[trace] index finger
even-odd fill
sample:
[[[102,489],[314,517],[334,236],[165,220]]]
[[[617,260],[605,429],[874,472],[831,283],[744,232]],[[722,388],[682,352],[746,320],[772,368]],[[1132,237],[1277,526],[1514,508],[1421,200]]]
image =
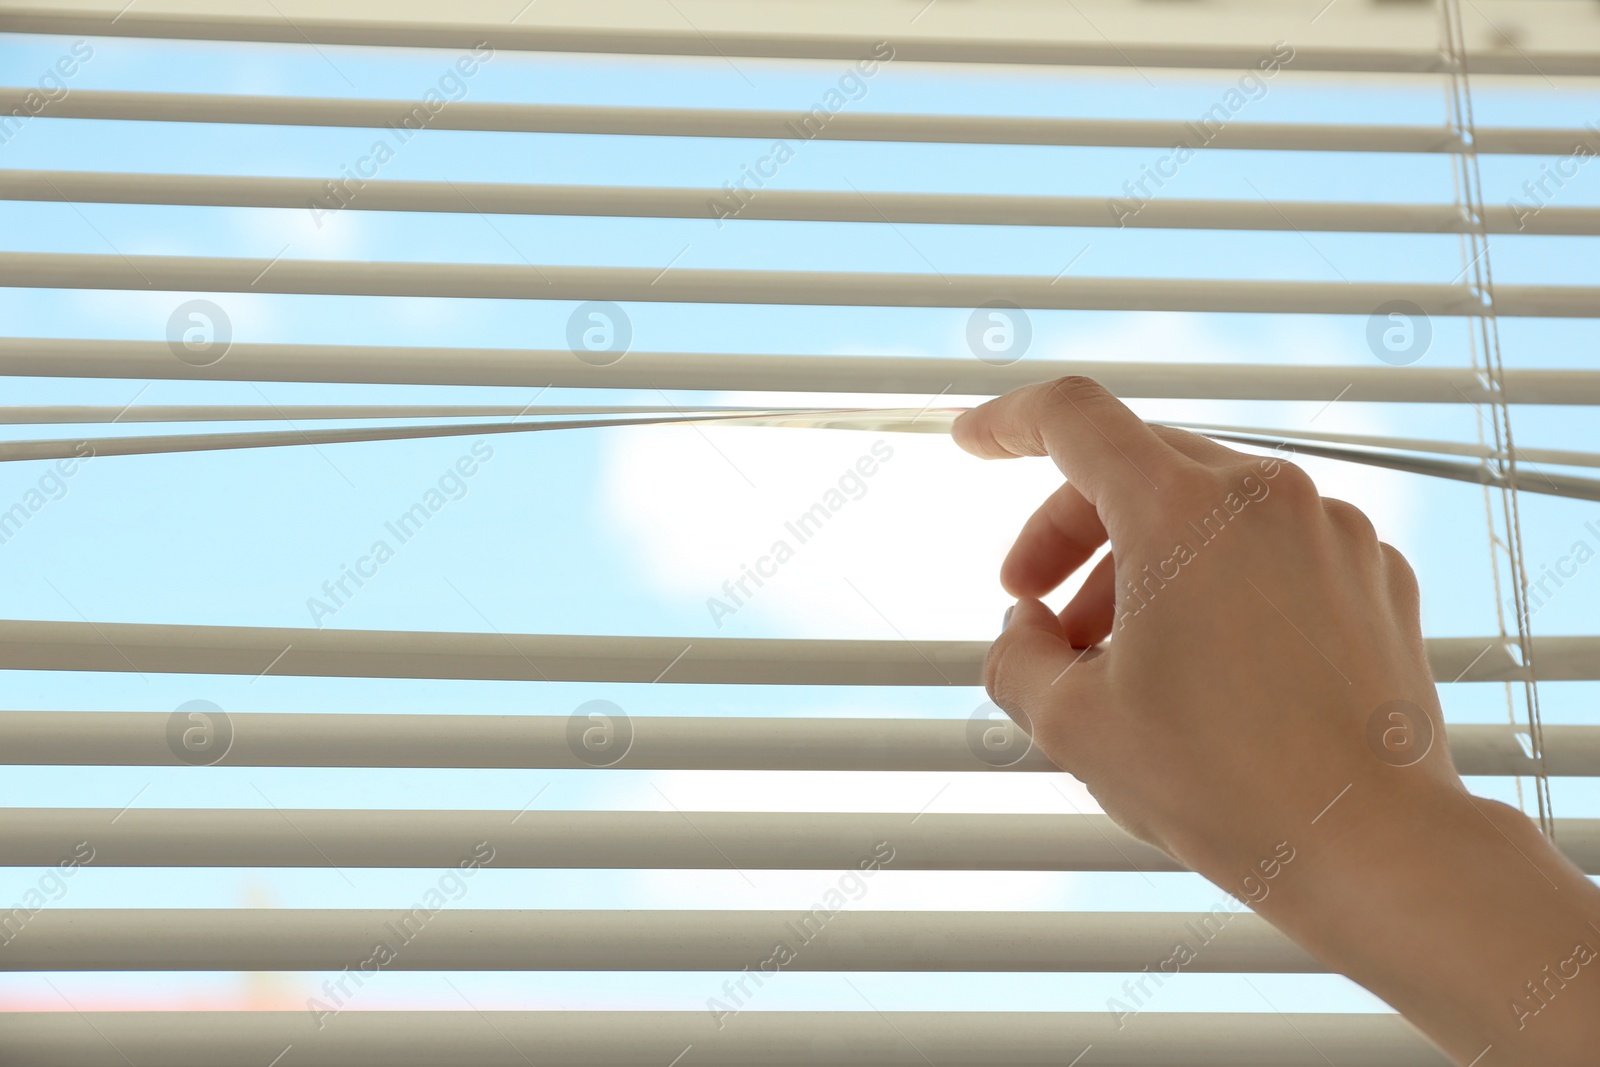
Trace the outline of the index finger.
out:
[[[1184,458],[1125,405],[1094,380],[1086,377],[1066,377],[1017,389],[961,415],[952,426],[952,438],[965,450],[984,459],[1047,455],[1104,518],[1109,510],[1145,510]]]

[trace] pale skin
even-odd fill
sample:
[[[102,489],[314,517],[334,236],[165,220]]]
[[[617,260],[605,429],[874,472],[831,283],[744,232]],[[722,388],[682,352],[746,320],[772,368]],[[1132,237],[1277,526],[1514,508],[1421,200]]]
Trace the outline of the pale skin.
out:
[[[1418,584],[1409,565],[1356,507],[1320,496],[1309,476],[1290,462],[1242,454],[1192,434],[1148,425],[1089,378],[1068,378],[1019,389],[960,416],[952,432],[959,446],[980,457],[1050,456],[1067,480],[1024,525],[1001,570],[1002,586],[1018,600],[985,663],[985,687],[1056,765],[1080,779],[1117,824],[1233,893],[1287,842],[1296,858],[1277,868],[1257,912],[1329,967],[1381,996],[1462,1067],[1575,1067],[1600,1060],[1600,891],[1516,809],[1468,794],[1447,752],[1440,704],[1421,636]],[[1412,755],[1397,757],[1370,739],[1369,720],[1393,700],[1415,709]],[[1059,614],[1041,602],[1109,541],[1111,550]],[[1434,740],[1418,759],[1428,726]]]

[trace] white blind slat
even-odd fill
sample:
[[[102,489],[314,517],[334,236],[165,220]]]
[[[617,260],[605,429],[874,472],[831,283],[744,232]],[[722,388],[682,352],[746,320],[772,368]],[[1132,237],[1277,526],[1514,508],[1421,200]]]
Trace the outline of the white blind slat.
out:
[[[988,641],[831,640],[557,635],[0,620],[0,669],[262,675],[300,676],[820,685],[978,685]],[[1524,672],[1502,637],[1428,638],[1426,645],[1436,681],[1501,681],[1520,678]],[[1600,679],[1600,637],[1544,636],[1533,641],[1540,678],[1552,680]]]
[[[570,717],[452,714],[236,713],[229,713],[231,743],[216,764],[239,767],[365,767],[586,768],[600,762],[618,769],[955,772],[1055,772],[1036,748],[990,761],[975,756],[967,721],[860,718],[641,716],[628,721],[629,744],[613,763],[580,757],[568,736]],[[0,750],[11,765],[163,766],[175,763],[166,734],[170,713],[13,711],[0,715]],[[1448,727],[1448,744],[1457,768],[1465,775],[1528,775],[1534,769],[1514,726],[1458,723]],[[1557,776],[1600,776],[1600,726],[1550,725],[1543,730],[1547,773]]]
[[[21,1063],[127,1067],[117,1049],[137,1063],[159,1062],[166,1067],[259,1067],[291,1045],[295,1067],[339,1067],[380,1062],[388,1067],[426,1067],[459,1062],[488,1067],[589,1067],[603,1063],[668,1065],[691,1048],[692,1063],[723,1067],[872,1067],[933,1062],[942,1067],[1062,1067],[1093,1046],[1097,1063],[1119,1067],[1237,1067],[1250,1062],[1278,1067],[1326,1067],[1329,1061],[1403,1067],[1449,1067],[1449,1061],[1397,1015],[1365,1014],[1142,1012],[1135,1024],[1121,1026],[1110,1012],[740,1011],[722,1026],[709,1011],[344,1011],[329,1021],[305,1011],[41,1012],[0,1014],[0,1039]]]
[[[1464,316],[1481,307],[1468,287],[1458,284],[1191,279],[1183,278],[1060,277],[871,272],[779,271],[637,267],[580,267],[555,265],[309,260],[0,252],[0,286],[37,288],[119,289],[363,296],[970,308],[998,299],[1033,309],[1335,314],[1371,315],[1384,302],[1406,299],[1427,315]],[[1600,317],[1600,286],[1500,285],[1494,290],[1497,316]]]
[[[1474,226],[1455,205],[1177,199],[1161,197],[1144,202],[1137,211],[1118,210],[1116,198],[887,192],[844,192],[766,188],[757,196],[730,201],[727,189],[670,188],[385,180],[362,181],[357,196],[331,192],[325,178],[9,170],[0,172],[0,199],[160,205],[585,216],[724,219],[736,207],[736,219],[929,224],[1103,227],[1400,233],[1466,233]],[[1494,203],[1485,207],[1488,233],[1600,236],[1600,208],[1545,204],[1536,212]]]
[[[595,367],[566,350],[454,347],[233,343],[219,362],[201,368],[180,360],[164,341],[0,337],[0,374],[18,376],[595,388],[873,393],[964,396],[996,395],[1035,382],[1073,374],[1092,376],[1123,397],[1483,404],[1495,399],[1478,373],[1467,367],[1249,364],[1028,359],[997,367],[971,358],[867,355],[779,355],[732,353],[630,351],[613,365]],[[1508,369],[1504,375],[1506,398],[1515,404],[1600,405],[1600,370]]]
[[[1130,837],[1105,815],[843,813],[576,811],[293,810],[287,818],[281,809],[0,809],[0,865],[47,867],[74,853],[81,841],[93,843],[95,866],[370,868],[451,868],[486,840],[492,844],[497,869],[853,870],[883,842],[893,847],[892,869],[906,871],[1076,871],[1169,872],[1186,869],[1159,851]],[[1563,819],[1556,822],[1556,839],[1565,854],[1587,872],[1600,874],[1600,819]]]
[[[804,911],[536,910],[443,908],[426,917],[426,935],[408,941],[385,970],[657,970],[738,972],[773,955],[775,939],[809,929],[810,936],[785,971],[993,971],[1012,972],[1133,971],[1171,954],[1173,942],[1193,924],[1222,933],[1184,970],[1199,973],[1324,973],[1326,968],[1260,917],[1249,913],[888,911],[837,911],[830,915]],[[372,955],[375,938],[419,919],[404,909],[148,909],[47,908],[33,915],[0,954],[0,970],[125,970],[336,971]]]
[[[1192,121],[903,114],[852,111],[820,112],[807,123],[806,112],[477,102],[465,99],[431,111],[418,101],[77,89],[49,104],[50,118],[205,123],[613,135],[1060,146],[1169,148],[1181,142],[1208,149],[1455,154],[1464,146],[1448,127],[1314,123],[1217,122],[1201,129]],[[1473,144],[1477,153],[1566,155],[1587,138],[1584,129],[1478,128]],[[23,107],[30,89],[0,86],[0,114]]]

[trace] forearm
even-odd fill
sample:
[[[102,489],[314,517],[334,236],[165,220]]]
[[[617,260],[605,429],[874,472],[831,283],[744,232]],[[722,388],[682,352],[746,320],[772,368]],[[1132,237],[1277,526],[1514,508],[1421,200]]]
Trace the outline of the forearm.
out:
[[[1594,1063],[1593,1026],[1600,1013],[1600,891],[1550,844],[1531,821],[1511,808],[1452,790],[1439,790],[1408,805],[1392,805],[1368,814],[1355,804],[1343,823],[1329,816],[1326,839],[1302,851],[1289,878],[1261,906],[1262,913],[1330,967],[1353,978],[1397,1008],[1462,1064],[1483,1067],[1538,1064],[1547,1067]]]

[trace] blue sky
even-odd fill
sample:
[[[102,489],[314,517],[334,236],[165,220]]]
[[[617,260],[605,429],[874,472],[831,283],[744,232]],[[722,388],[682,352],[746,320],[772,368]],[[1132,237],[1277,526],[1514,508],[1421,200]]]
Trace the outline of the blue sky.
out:
[[[990,638],[1006,602],[993,577],[1013,530],[1056,480],[1043,463],[979,464],[937,437],[892,437],[893,458],[805,556],[719,628],[705,600],[883,435],[832,431],[642,428],[492,437],[493,459],[327,626],[705,636]],[[1449,282],[1462,269],[1457,239],[1441,236],[966,227],[341,213],[320,222],[299,211],[0,202],[0,250],[433,261],[892,271],[1181,277]],[[461,439],[91,460],[0,552],[0,603],[7,618],[307,626],[309,600],[473,446]],[[0,776],[0,804],[18,806],[451,807],[644,808],[814,810],[1064,811],[1093,804],[1071,781],[999,776],[139,768],[7,768]],[[196,698],[236,711],[567,713],[589,699],[612,699],[632,714],[966,716],[983,701],[978,690],[439,682],[4,672],[0,707],[167,711]],[[457,53],[97,39],[70,87],[415,99],[439,79]],[[371,150],[372,131],[39,119],[0,146],[2,168],[332,176]],[[380,172],[386,178],[718,187],[771,150],[765,141],[429,132],[414,137]],[[800,109],[838,84],[846,63],[652,59],[498,53],[466,83],[466,100]],[[805,142],[772,182],[785,188],[1117,195],[1161,150]],[[847,107],[860,111],[1194,118],[1236,83],[1239,74],[935,67],[886,64]],[[1364,317],[1034,312],[1028,357],[1372,365]],[[930,355],[969,360],[962,310],[628,304],[636,349],[764,353]],[[219,295],[236,340],[562,348],[572,303]],[[1495,622],[1480,489],[1308,460],[1326,491],[1361,504],[1419,569],[1429,636],[1490,634]],[[60,907],[408,907],[438,874],[433,871],[332,871],[89,869],[77,875]],[[837,877],[830,872],[719,872],[489,871],[479,874],[460,907],[808,907]],[[1212,151],[1186,164],[1159,196],[1449,203],[1451,172],[1444,157]],[[909,873],[887,871],[857,908],[1205,909],[1222,894],[1192,875]],[[534,390],[51,379],[6,379],[4,403],[530,402]],[[1432,77],[1347,80],[1290,66],[1235,121],[1442,122],[1443,85]],[[1465,406],[1151,401],[1135,405],[1149,417],[1473,440],[1473,415]],[[880,1008],[1102,1009],[1124,976],[862,976],[857,982]],[[449,975],[481,1007],[702,1007],[723,975]],[[175,306],[203,294],[6,289],[0,303],[9,336],[160,339]],[[48,975],[79,1006],[299,1007],[325,975]],[[1600,87],[1580,80],[1498,79],[1474,87],[1479,125],[1579,127],[1600,121]],[[1494,275],[1500,283],[1600,284],[1592,238],[1494,237]],[[1500,329],[1507,366],[1599,369],[1592,321],[1504,320]],[[1521,504],[1527,559],[1535,573],[1582,541],[1600,548],[1596,505],[1529,495]],[[1269,976],[1251,979],[1282,1010],[1372,1010],[1377,1003],[1336,978]],[[1182,975],[1150,1010],[1267,1010],[1259,993],[1236,976]],[[1519,444],[1594,449],[1592,409],[1525,407],[1516,411]],[[1535,616],[1535,633],[1595,633],[1600,564],[1590,564]],[[785,974],[762,990],[760,1008],[863,1007],[837,975]],[[368,985],[358,1007],[462,1006],[438,975],[393,972]],[[73,39],[0,34],[0,65],[9,84],[36,84]],[[1442,694],[1451,721],[1505,721],[1503,689],[1462,683]],[[1482,164],[1490,202],[1503,202],[1552,160],[1489,156]],[[1595,684],[1543,685],[1547,722],[1594,722]],[[0,1006],[62,1008],[41,975],[0,976]],[[1468,364],[1464,324],[1440,319],[1422,367]],[[1586,164],[1553,198],[1561,206],[1600,205],[1600,164]],[[1555,783],[1558,815],[1600,815],[1600,798],[1585,783]],[[661,403],[660,395],[552,389],[539,402]],[[0,509],[38,484],[43,464],[0,468]],[[2,869],[0,901],[21,896],[40,872]],[[675,403],[767,403],[742,394],[681,393]],[[1515,799],[1512,782],[1475,780],[1475,790]],[[65,437],[72,429],[18,426],[12,436]],[[928,403],[923,396],[860,398],[869,403]]]

